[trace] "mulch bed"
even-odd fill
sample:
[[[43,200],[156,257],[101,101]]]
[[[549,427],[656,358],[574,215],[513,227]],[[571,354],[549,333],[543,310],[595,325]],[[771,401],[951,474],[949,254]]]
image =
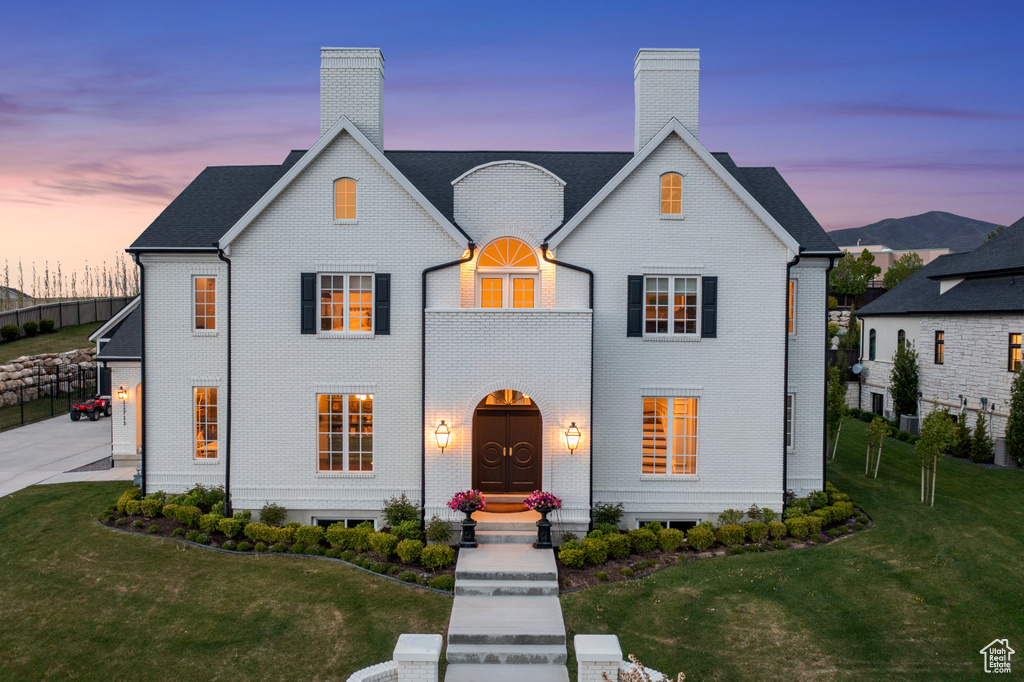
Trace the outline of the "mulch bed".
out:
[[[65,473],[100,471],[108,470],[112,468],[112,458],[109,456],[96,461],[71,470]]]

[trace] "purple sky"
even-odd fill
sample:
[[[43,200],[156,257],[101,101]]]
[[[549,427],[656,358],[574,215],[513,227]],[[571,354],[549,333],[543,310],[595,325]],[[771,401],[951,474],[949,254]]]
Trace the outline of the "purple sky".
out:
[[[712,151],[729,151],[740,165],[776,165],[827,230],[938,209],[1006,225],[1024,215],[1024,48],[1019,37],[1024,8],[1020,2],[691,3],[677,2],[594,3],[381,3],[373,10],[347,3],[16,3],[4,10],[0,37],[0,261],[62,261],[65,272],[104,259],[110,262],[204,166],[280,162],[289,149],[312,146],[318,135],[319,46],[381,46],[385,55],[385,148],[394,149],[632,150],[633,125],[632,64],[639,47],[697,47],[702,50],[701,141]]]

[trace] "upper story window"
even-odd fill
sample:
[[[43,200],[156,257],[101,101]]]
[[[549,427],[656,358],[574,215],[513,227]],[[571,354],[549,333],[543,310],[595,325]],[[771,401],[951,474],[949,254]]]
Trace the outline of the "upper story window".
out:
[[[906,342],[906,333],[904,329],[899,329],[897,335],[897,348],[902,347]]]
[[[934,364],[944,364],[944,331],[940,330],[935,330]]]
[[[697,475],[697,408],[698,399],[693,397],[678,398],[644,397],[642,401],[643,419],[642,438],[642,474],[670,474]]]
[[[661,176],[661,214],[666,215],[677,215],[681,214],[681,188],[682,176],[676,173],[667,173]]]
[[[869,360],[875,361],[876,357],[876,330],[872,328],[869,332]]]
[[[335,181],[335,220],[354,220],[357,218],[356,211],[356,181],[349,178],[343,178]]]
[[[512,238],[499,238],[483,249],[477,263],[478,292],[480,308],[536,308],[538,296],[539,268],[536,254],[530,246],[520,240]]]
[[[646,276],[645,281],[645,334],[690,335],[698,335],[698,278],[694,276],[663,277],[659,276]]]
[[[369,274],[321,274],[319,275],[320,303],[320,319],[319,332],[373,332],[373,276]]]
[[[194,330],[216,331],[216,279],[212,277],[204,277],[196,276],[194,280]]]
[[[787,319],[787,325],[788,333],[794,333],[795,329],[795,280],[789,280],[788,285]]]
[[[1017,371],[1021,369],[1022,359],[1022,334],[1018,333],[1009,333],[1008,360],[1008,371]]]

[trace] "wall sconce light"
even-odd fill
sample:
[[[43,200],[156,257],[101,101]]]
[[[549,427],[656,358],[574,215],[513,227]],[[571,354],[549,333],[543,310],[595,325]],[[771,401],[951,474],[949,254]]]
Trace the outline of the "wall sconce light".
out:
[[[364,394],[357,394],[355,397],[360,401],[364,401],[366,400],[368,396]]]
[[[124,386],[120,386],[117,394],[118,398],[122,401],[127,400],[128,396],[128,392]]]
[[[126,425],[126,401],[128,396],[128,392],[123,385],[119,387],[117,394],[122,403],[123,425]]]
[[[575,422],[572,422],[569,428],[565,430],[566,443],[571,453],[578,448],[581,436],[581,432],[576,426]]]
[[[448,447],[451,433],[450,429],[443,419],[434,433],[437,445],[443,453],[445,448]]]

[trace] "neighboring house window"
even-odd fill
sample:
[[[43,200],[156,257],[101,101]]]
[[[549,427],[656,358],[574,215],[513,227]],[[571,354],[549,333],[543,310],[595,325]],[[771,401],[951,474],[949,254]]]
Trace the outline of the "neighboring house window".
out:
[[[357,216],[356,213],[356,181],[348,178],[344,178],[335,181],[335,219],[340,220],[355,220]]]
[[[642,474],[672,474],[697,475],[697,398],[669,398],[643,397]]]
[[[944,364],[944,331],[940,330],[935,330],[935,337],[934,364]]]
[[[645,334],[694,335],[698,334],[698,277],[665,277],[647,276],[645,280]]]
[[[884,410],[884,395],[879,393],[872,392],[871,395],[872,407],[872,411],[876,414],[882,415]]]
[[[681,214],[681,175],[674,173],[667,173],[661,176],[661,214],[676,215]]]
[[[480,308],[533,308],[537,305],[539,268],[536,254],[530,246],[520,240],[512,238],[499,238],[483,249],[477,263],[478,288]]]
[[[788,333],[793,333],[795,330],[795,280],[789,280],[788,285],[787,324],[788,322]]]
[[[1022,356],[1022,334],[1009,334],[1008,363],[1008,371],[1017,371],[1021,368]]]
[[[876,330],[872,328],[869,332],[869,360],[875,361],[876,357]]]
[[[786,410],[785,439],[787,448],[791,448],[793,444],[793,417],[794,395],[789,393],[786,397]]]
[[[373,276],[369,274],[319,274],[320,294],[320,323],[319,330],[323,332],[371,332],[373,328]]]
[[[194,453],[196,459],[216,459],[218,455],[218,439],[217,430],[218,420],[217,387],[194,387]]]
[[[318,472],[369,472],[373,471],[372,420],[373,395],[354,394],[350,395],[317,394],[318,414]]]
[[[897,343],[898,347],[902,347],[906,342],[906,335],[905,330],[899,329],[897,336]]]
[[[194,277],[194,330],[216,330],[216,279],[212,277]]]

